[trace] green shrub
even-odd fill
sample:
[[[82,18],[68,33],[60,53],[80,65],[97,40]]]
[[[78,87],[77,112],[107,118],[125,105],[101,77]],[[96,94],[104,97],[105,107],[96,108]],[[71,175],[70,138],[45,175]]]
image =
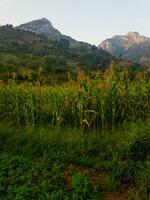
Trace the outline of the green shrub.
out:
[[[112,176],[109,176],[103,177],[100,183],[101,187],[104,191],[115,193],[117,190],[118,185],[116,181],[114,176],[110,175]]]
[[[116,164],[113,170],[113,172],[117,180],[118,180],[122,183],[124,184],[131,183],[135,183],[137,181],[139,174],[140,164],[136,164],[136,163],[129,160],[130,161],[120,161],[117,163]]]
[[[72,199],[74,200],[78,199],[79,200],[89,200],[94,198],[96,194],[96,193],[95,189],[93,185],[89,179],[80,173],[77,173],[73,175],[72,181],[72,185],[74,192]]]
[[[146,160],[147,156],[150,155],[150,135],[146,135],[142,136],[139,136],[135,141],[132,145],[131,143],[130,152],[131,156],[131,160],[136,161],[142,161]]]

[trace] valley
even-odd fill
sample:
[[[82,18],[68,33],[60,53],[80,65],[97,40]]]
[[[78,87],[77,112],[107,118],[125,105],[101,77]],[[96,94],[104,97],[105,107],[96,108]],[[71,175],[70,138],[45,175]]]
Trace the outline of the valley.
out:
[[[69,36],[63,34],[53,26],[49,19],[43,18],[16,26],[8,25],[0,26],[0,200],[7,200],[150,200],[150,194],[150,86],[149,51],[149,38],[140,35],[136,32],[131,32],[123,36],[116,36],[103,42],[98,46],[78,41]]]

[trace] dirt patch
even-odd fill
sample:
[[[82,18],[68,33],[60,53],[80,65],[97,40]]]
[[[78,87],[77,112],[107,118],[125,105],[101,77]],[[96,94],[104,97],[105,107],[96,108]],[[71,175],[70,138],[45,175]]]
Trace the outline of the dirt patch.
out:
[[[66,183],[66,186],[70,186],[72,182],[72,176],[66,171],[64,171],[63,174],[65,178],[66,182],[65,180]]]
[[[104,200],[125,200],[126,199],[124,195],[120,195],[119,197],[119,195],[109,194],[108,195],[107,194],[105,198],[104,196]]]

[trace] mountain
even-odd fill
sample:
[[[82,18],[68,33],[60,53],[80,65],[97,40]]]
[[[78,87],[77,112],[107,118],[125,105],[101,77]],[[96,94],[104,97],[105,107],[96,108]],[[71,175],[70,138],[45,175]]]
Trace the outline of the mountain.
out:
[[[109,62],[106,61],[113,59],[112,58],[110,54],[101,48],[97,48],[93,45],[83,42],[78,41],[70,37],[63,34],[53,26],[51,22],[47,19],[46,18],[42,18],[42,19],[35,20],[21,25],[14,28],[17,30],[21,30],[28,31],[45,38],[46,40],[47,38],[49,42],[55,41],[55,47],[59,48],[61,50],[62,48],[67,57],[71,53],[75,54],[74,55],[72,59],[80,59],[80,61],[84,67],[85,67],[90,64],[93,68],[99,67],[100,65],[104,65]],[[69,50],[70,52],[67,51]]]
[[[49,76],[52,72],[56,76],[66,77],[69,72],[77,74],[78,70],[83,70],[86,72],[100,68],[106,69],[109,65],[111,63],[112,57],[109,53],[92,45],[85,43],[81,43],[73,48],[70,48],[69,41],[65,39],[55,40],[57,39],[49,39],[48,37],[42,36],[33,32],[15,28],[11,25],[4,26],[0,26],[0,79],[7,80],[8,75],[15,73],[20,78],[20,70],[26,70],[30,69],[32,71],[33,77],[31,78],[36,79],[39,73],[39,68],[43,70],[44,76]]]
[[[135,62],[146,65],[150,65],[150,38],[143,36],[136,32],[129,32],[128,34],[124,35],[118,35],[104,41],[97,47],[100,48],[101,48],[112,54],[114,56],[125,59],[130,61]]]
[[[76,47],[80,45],[80,43],[81,42],[77,41],[69,36],[64,35],[59,31],[55,28],[54,28],[52,24],[48,19],[44,18],[36,20],[34,20],[30,22],[22,24],[14,28],[27,31],[30,31],[37,34],[38,35],[46,37],[50,39],[56,40],[60,40],[64,39],[70,42],[69,43],[69,44],[71,48]]]
[[[41,18],[43,19],[36,20],[23,24],[20,25],[16,27],[18,29],[30,31],[42,36],[48,37],[50,36],[54,38],[58,39],[62,37],[62,35],[58,30],[53,27],[51,22],[47,19],[45,18]]]

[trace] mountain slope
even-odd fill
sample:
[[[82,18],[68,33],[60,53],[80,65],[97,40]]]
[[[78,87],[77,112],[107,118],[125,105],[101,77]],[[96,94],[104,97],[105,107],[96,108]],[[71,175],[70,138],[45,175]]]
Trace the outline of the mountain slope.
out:
[[[14,28],[10,25],[5,26],[1,26],[0,29],[0,79],[6,79],[7,75],[14,72],[18,74],[21,68],[28,68],[34,71],[34,78],[38,75],[39,68],[42,68],[43,72],[47,75],[51,74],[52,72],[56,74],[56,73],[65,75],[69,72],[74,72],[74,67],[76,72],[81,69],[87,71],[93,70],[101,67],[105,68],[108,67],[112,59],[111,55],[105,51],[89,44],[83,43],[73,48],[69,48],[69,44],[68,44],[67,40],[63,39],[57,40],[50,40],[46,37],[41,36],[29,31],[22,30]]]
[[[122,57],[120,58],[126,59],[130,61],[137,62],[141,64],[148,65],[150,64],[150,59],[149,55],[150,55],[148,52],[150,51],[150,38],[143,36],[136,32],[130,32],[126,35],[120,36],[118,35],[104,41],[97,47],[102,48],[107,51],[113,55],[117,57]]]
[[[62,37],[62,35],[58,30],[53,27],[51,22],[45,18],[43,18],[39,20],[35,20],[24,24],[20,24],[22,25],[15,27],[18,29],[30,31],[42,36],[48,37],[50,36],[56,39],[58,39]]]
[[[70,48],[75,47],[80,45],[80,42],[68,36],[64,35],[59,31],[55,28],[54,28],[52,24],[48,19],[44,18],[41,19],[35,20],[34,20],[30,22],[23,24],[20,25],[15,28],[18,29],[23,30],[30,31],[37,34],[38,35],[42,36],[55,40],[59,40],[64,39],[69,41]]]

